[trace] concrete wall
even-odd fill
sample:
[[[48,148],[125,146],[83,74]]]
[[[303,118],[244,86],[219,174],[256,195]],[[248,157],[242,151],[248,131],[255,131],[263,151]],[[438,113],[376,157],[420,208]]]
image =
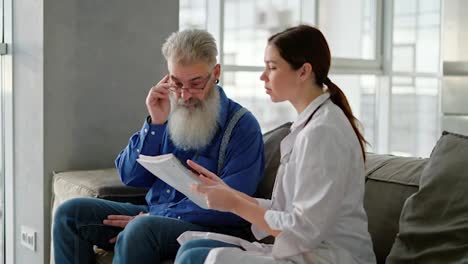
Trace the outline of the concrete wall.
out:
[[[115,156],[126,144],[130,135],[140,127],[146,115],[144,102],[148,89],[160,79],[167,69],[160,51],[161,45],[167,36],[178,28],[178,1],[148,0],[131,1],[123,0],[75,0],[71,1],[51,0],[15,0],[13,8],[14,33],[13,38],[14,71],[15,135],[15,224],[16,233],[15,263],[49,263],[51,179],[53,171],[112,167]],[[35,229],[38,234],[36,252],[32,252],[20,245],[18,233],[22,224]]]
[[[13,36],[14,43],[13,47],[14,61],[13,59],[14,125],[14,188],[15,248],[15,263],[42,263],[44,256],[44,205],[48,204],[44,199],[44,181],[48,176],[44,176],[44,114],[43,110],[44,106],[43,94],[44,90],[44,67],[43,62],[44,58],[43,39],[43,1],[19,0],[13,2],[13,23],[14,27]],[[20,245],[19,234],[21,225],[29,226],[38,232],[38,246],[36,252],[29,251]]]

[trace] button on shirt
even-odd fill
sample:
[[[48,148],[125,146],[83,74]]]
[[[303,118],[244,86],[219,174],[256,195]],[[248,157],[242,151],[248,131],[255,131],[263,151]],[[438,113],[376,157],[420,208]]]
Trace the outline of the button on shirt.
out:
[[[298,117],[291,127],[291,133],[281,141],[281,158],[274,189],[271,200],[258,199],[260,205],[268,209],[264,217],[268,225],[274,230],[282,230],[271,249],[271,254],[276,258],[287,258],[302,254],[306,260],[309,253],[322,254],[325,259],[334,253],[315,250],[324,244],[330,245],[329,250],[346,250],[354,259],[346,263],[375,263],[375,259],[372,249],[372,245],[367,225],[367,217],[363,208],[363,201],[365,177],[364,164],[358,139],[342,110],[329,99],[329,94],[325,93],[314,100]],[[267,235],[256,227],[252,226],[253,233],[259,239]],[[305,124],[310,115],[321,105],[307,125]]]
[[[188,158],[194,161],[215,173],[217,172],[219,150],[223,134],[232,116],[241,106],[228,98],[220,86],[215,86],[220,95],[220,112],[217,120],[219,128],[211,142],[204,148],[196,151],[192,150],[187,151],[177,148],[170,139],[167,130],[167,123],[162,125],[151,125],[146,120],[142,129],[131,137],[127,146],[117,157],[115,163],[123,183],[129,186],[149,188],[146,198],[151,215],[160,215],[179,219],[196,224],[208,226],[227,226],[242,225],[246,222],[234,214],[203,209],[192,202],[185,196],[153,175],[139,164],[136,160],[140,154],[151,156],[172,153],[185,165]],[[261,132],[258,122],[251,113],[247,112],[238,122],[233,131],[225,155],[224,167],[220,176],[227,184],[233,188],[252,196],[263,175],[264,164],[263,141]]]

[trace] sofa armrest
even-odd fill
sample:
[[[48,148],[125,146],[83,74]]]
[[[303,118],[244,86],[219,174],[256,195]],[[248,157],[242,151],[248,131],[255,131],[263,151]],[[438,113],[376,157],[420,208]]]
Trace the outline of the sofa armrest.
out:
[[[54,220],[54,213],[60,204],[69,199],[80,197],[92,197],[122,202],[128,202],[136,204],[146,204],[145,197],[148,189],[142,188],[137,188],[125,186],[121,181],[115,168],[108,168],[110,169],[90,170],[74,171],[58,172],[54,172],[53,181],[53,194],[52,201],[53,203],[51,215]],[[51,256],[53,256],[53,248],[51,244]],[[53,258],[51,258],[51,264],[54,263]]]
[[[77,197],[94,197],[108,200],[124,202],[129,202],[137,204],[145,204],[145,200],[144,198],[147,192],[147,188],[137,188],[125,186],[121,181],[118,175],[117,170],[113,168],[108,169],[79,171],[73,171],[54,173],[53,182],[53,189],[56,200],[63,201]]]

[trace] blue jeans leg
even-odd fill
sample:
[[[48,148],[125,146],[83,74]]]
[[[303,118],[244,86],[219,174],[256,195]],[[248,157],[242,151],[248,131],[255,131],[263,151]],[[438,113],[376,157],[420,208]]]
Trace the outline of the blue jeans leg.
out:
[[[95,257],[93,249],[93,244],[105,249],[112,249],[113,245],[108,242],[109,239],[118,235],[122,228],[107,226],[102,223],[107,216],[112,214],[119,215],[136,215],[141,212],[147,212],[147,206],[116,202],[93,198],[75,198],[65,202],[56,210],[53,225],[53,239],[55,263],[60,264],[82,264],[95,263]]]
[[[234,247],[241,248],[239,246],[219,241],[215,240],[205,239],[199,239],[193,240],[187,242],[182,245],[177,253],[175,264],[203,264],[210,250],[215,248],[222,247]]]
[[[176,240],[179,235],[186,231],[211,231],[212,228],[197,225],[171,218],[160,216],[143,216],[133,219],[118,236],[117,242],[114,249],[115,254],[113,261],[114,264],[129,263],[136,263],[143,264],[147,263],[156,264],[165,259],[171,259],[175,257],[177,251],[180,246]]]

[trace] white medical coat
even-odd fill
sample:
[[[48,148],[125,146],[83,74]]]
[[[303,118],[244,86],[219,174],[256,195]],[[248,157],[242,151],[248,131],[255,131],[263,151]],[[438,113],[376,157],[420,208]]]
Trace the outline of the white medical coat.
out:
[[[291,132],[281,142],[281,159],[271,200],[257,199],[260,205],[268,209],[264,217],[270,228],[283,231],[276,237],[274,245],[251,244],[258,247],[244,247],[247,251],[231,248],[212,249],[205,263],[305,263],[375,263],[375,258],[367,225],[367,217],[363,207],[365,177],[364,164],[359,141],[348,120],[340,108],[331,101],[328,93],[324,93],[313,101],[298,117],[291,127]],[[268,235],[253,225],[252,231],[258,240]],[[221,237],[211,236],[212,238],[227,242],[232,242]],[[306,124],[307,120],[316,109],[313,118]]]

